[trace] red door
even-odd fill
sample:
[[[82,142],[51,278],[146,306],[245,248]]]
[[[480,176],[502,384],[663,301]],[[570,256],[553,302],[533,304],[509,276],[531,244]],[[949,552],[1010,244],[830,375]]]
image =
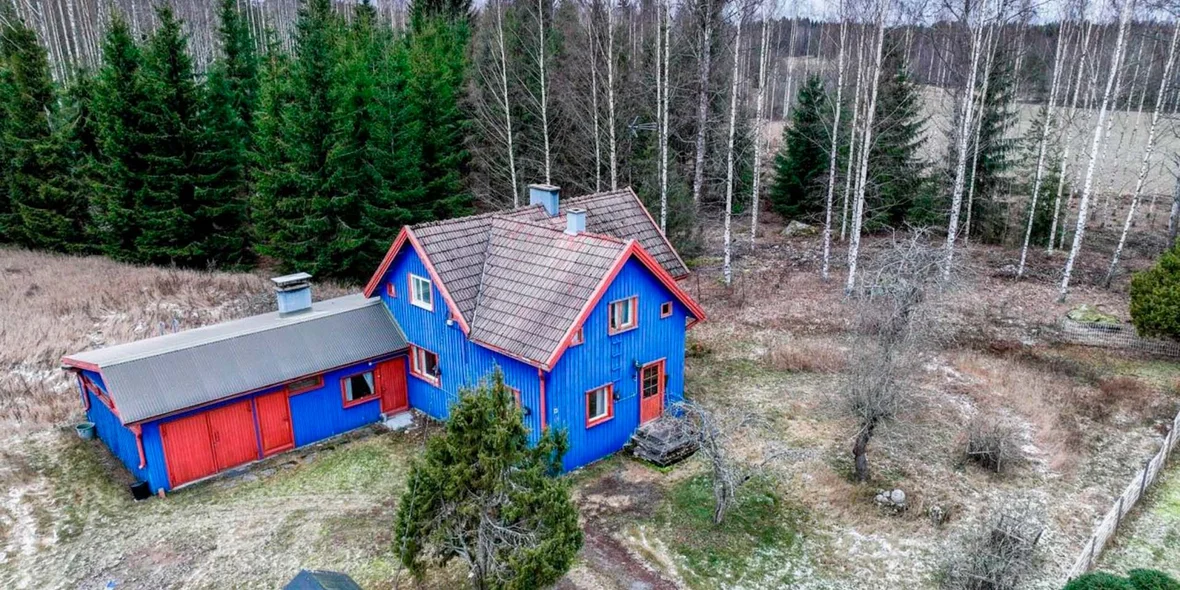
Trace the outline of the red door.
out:
[[[293,432],[288,397],[286,389],[257,397],[255,402],[261,437],[263,455],[268,456],[294,447]]]
[[[645,423],[661,416],[664,408],[665,370],[665,360],[659,360],[643,366],[641,370],[640,381],[640,424]]]
[[[163,423],[160,428],[161,436],[164,449],[169,482],[174,487],[213,474],[218,470],[214,457],[207,416],[203,413]]]
[[[250,400],[245,400],[207,412],[209,423],[209,429],[213,445],[213,452],[219,471],[259,459],[259,450],[252,404]]]
[[[381,412],[385,414],[404,410],[408,408],[406,376],[406,362],[404,357],[399,357],[379,364],[376,368],[376,385],[381,396]]]

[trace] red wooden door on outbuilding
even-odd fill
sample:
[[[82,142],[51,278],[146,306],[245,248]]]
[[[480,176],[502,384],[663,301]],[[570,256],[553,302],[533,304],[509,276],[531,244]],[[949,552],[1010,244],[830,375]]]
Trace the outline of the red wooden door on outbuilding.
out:
[[[256,405],[262,444],[263,455],[268,456],[294,447],[294,442],[288,394],[286,389],[260,396],[256,398]]]
[[[399,357],[379,364],[376,368],[377,387],[381,397],[381,413],[386,414],[408,409],[406,361],[404,357]]]
[[[245,400],[209,411],[167,422],[161,425],[161,433],[170,485],[175,487],[259,458],[258,436],[255,427],[253,406],[250,400]]]

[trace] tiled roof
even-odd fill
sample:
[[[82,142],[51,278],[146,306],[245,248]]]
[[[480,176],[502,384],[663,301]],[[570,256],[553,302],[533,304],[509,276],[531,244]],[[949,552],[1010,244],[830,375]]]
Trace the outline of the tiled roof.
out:
[[[411,237],[422,249],[473,340],[543,367],[547,364],[601,283],[632,242],[651,255],[646,263],[662,267],[673,278],[683,277],[689,272],[632,190],[628,189],[576,197],[563,202],[558,216],[551,216],[539,205],[522,207],[515,210],[426,223],[409,227]],[[565,234],[565,212],[573,207],[587,210],[586,231],[577,235]],[[397,247],[396,243],[366,289],[368,294],[387,267]]]
[[[584,306],[625,248],[625,244],[618,240],[584,233],[574,236],[544,225],[504,218],[495,218],[492,222],[476,310],[471,323],[471,339],[531,360],[545,362],[558,346]]]
[[[515,217],[550,223],[563,229],[565,224],[564,213],[571,208],[587,209],[586,228],[588,232],[612,236],[622,239],[634,239],[657,260],[672,277],[679,279],[689,274],[687,268],[632,189],[628,187],[620,190],[590,194],[560,201],[560,216],[551,217],[539,206],[521,208],[509,214]]]

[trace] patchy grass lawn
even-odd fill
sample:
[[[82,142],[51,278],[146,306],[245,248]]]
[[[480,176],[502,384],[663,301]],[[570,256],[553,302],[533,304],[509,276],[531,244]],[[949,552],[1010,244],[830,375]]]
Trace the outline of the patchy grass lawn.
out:
[[[1099,569],[1124,573],[1135,568],[1158,569],[1180,578],[1180,466],[1174,458],[1165,475],[1132,514],[1123,524],[1114,544],[1107,550],[1099,563]]]

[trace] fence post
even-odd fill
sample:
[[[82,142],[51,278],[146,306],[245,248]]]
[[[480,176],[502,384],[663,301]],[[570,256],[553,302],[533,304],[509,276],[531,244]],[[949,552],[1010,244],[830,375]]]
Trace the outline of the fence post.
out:
[[[1116,516],[1115,530],[1117,530],[1121,524],[1121,518],[1123,514],[1123,508],[1124,504],[1125,494],[1122,496],[1120,496],[1117,509]]]
[[[1086,571],[1092,570],[1095,550],[1096,544],[1096,537],[1092,536],[1090,543],[1090,547],[1089,558],[1088,556]]]
[[[1148,473],[1150,465],[1151,460],[1148,459],[1143,470],[1143,477],[1141,483],[1141,487],[1139,496],[1141,499],[1144,494],[1147,482]]]

